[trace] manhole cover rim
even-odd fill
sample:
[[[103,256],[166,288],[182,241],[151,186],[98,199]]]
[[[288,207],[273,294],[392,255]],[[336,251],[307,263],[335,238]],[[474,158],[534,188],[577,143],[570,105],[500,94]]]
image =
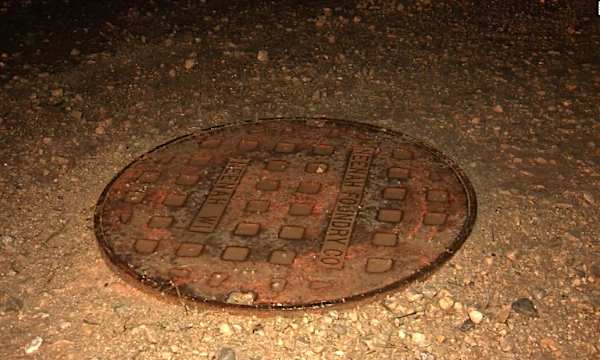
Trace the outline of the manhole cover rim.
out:
[[[202,304],[224,308],[247,310],[294,310],[323,308],[331,306],[363,301],[369,298],[403,288],[412,282],[427,277],[442,266],[446,262],[459,250],[471,233],[475,224],[477,215],[477,197],[472,183],[457,162],[429,144],[397,130],[357,121],[325,117],[269,117],[212,126],[180,136],[159,145],[135,158],[113,176],[109,183],[105,186],[95,206],[94,219],[94,232],[103,257],[110,268],[119,274],[124,281],[147,294],[154,295],[164,299],[171,295],[171,303],[177,299],[187,303]],[[462,186],[466,200],[466,215],[459,232],[449,246],[433,261],[412,274],[388,285],[358,294],[331,300],[299,304],[278,303],[274,304],[243,304],[231,303],[206,298],[190,297],[182,297],[178,287],[174,285],[172,281],[159,282],[148,278],[134,271],[114,255],[103,234],[102,213],[106,199],[113,185],[123,173],[139,161],[163,148],[202,134],[208,134],[234,127],[255,125],[277,121],[295,121],[302,122],[313,121],[317,122],[321,121],[349,127],[362,128],[375,132],[395,135],[421,148],[449,167]]]

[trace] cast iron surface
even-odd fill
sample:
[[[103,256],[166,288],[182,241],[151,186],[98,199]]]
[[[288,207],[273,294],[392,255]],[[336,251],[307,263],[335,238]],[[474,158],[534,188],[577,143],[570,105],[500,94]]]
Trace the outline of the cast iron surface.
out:
[[[298,118],[262,120],[212,128],[171,141],[140,157],[119,173],[105,189],[98,203],[95,216],[95,228],[98,241],[108,259],[120,273],[161,294],[191,301],[249,308],[282,309],[314,307],[356,300],[401,286],[428,273],[448,259],[465,241],[475,221],[476,201],[471,184],[455,163],[436,150],[401,133],[364,124],[339,120]]]

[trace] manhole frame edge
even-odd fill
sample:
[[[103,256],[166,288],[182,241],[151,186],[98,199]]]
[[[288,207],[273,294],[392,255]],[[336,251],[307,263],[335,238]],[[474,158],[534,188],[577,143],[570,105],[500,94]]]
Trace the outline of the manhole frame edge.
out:
[[[374,299],[379,295],[403,288],[409,284],[418,280],[423,280],[430,276],[454,255],[462,246],[471,233],[475,225],[477,216],[477,197],[474,187],[464,171],[456,161],[437,149],[425,142],[417,139],[400,131],[358,121],[324,117],[269,117],[212,126],[177,137],[159,145],[145,152],[132,160],[118,172],[111,179],[105,186],[96,203],[94,213],[94,233],[103,258],[109,268],[128,284],[145,293],[159,298],[170,303],[191,304],[195,306],[206,305],[223,309],[246,311],[250,310],[269,311],[288,311],[314,309],[321,309],[338,305],[361,302],[370,298]],[[464,189],[466,198],[466,216],[459,232],[449,246],[434,261],[410,275],[383,287],[348,297],[328,301],[309,303],[300,305],[294,304],[259,305],[237,304],[208,299],[193,298],[182,296],[178,288],[172,281],[161,283],[151,280],[135,272],[115,257],[103,236],[102,217],[103,204],[113,184],[125,171],[148,155],[165,147],[198,135],[218,131],[232,127],[251,125],[281,120],[306,122],[311,121],[325,121],[357,128],[363,127],[375,132],[381,132],[394,134],[422,148],[450,167]]]

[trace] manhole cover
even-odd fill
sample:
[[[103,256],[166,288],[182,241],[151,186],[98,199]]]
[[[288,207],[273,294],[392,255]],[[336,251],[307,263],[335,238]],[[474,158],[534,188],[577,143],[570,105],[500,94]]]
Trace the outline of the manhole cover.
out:
[[[460,247],[472,228],[476,211],[475,195],[467,178],[453,162],[437,151],[400,133],[362,124],[329,119],[273,119],[214,128],[174,140],[142,156],[120,172],[105,190],[98,203],[95,219],[97,237],[105,254],[120,272],[163,294],[195,301],[256,308],[303,308],[355,300],[400,286],[428,272],[446,260]]]

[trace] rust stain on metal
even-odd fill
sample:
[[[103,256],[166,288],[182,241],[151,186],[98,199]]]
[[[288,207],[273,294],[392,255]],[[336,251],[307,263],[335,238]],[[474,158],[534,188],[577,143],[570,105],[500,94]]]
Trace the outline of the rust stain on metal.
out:
[[[291,309],[322,306],[356,300],[399,287],[430,272],[452,256],[466,239],[474,223],[476,211],[475,194],[466,176],[453,162],[438,151],[401,133],[372,126],[339,120],[302,118],[264,120],[212,128],[174,140],[147,153],[120,172],[106,188],[99,200],[95,216],[96,234],[102,250],[118,272],[139,282],[148,289],[179,299],[243,308],[272,309]]]

